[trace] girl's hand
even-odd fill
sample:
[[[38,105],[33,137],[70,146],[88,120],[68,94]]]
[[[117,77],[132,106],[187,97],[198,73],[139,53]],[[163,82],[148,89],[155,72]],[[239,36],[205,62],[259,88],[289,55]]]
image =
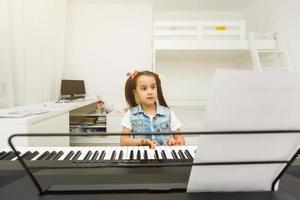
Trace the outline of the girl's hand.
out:
[[[182,145],[180,141],[181,140],[176,140],[173,138],[171,138],[171,139],[167,141],[167,145],[172,146]]]
[[[152,149],[155,149],[155,146],[159,143],[155,140],[145,139],[141,139],[141,140],[140,144],[144,146],[148,146]]]

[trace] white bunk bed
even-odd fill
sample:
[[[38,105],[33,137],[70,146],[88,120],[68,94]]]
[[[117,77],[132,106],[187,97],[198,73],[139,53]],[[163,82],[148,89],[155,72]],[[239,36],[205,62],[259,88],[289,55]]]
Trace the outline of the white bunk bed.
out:
[[[247,49],[246,34],[246,30],[245,21],[159,21],[155,23],[154,28],[154,32],[155,50],[173,50],[178,49],[182,50],[201,49]]]
[[[155,22],[154,27],[154,46],[156,50],[249,50],[247,38],[246,23],[244,20],[238,20],[234,21],[159,21]],[[269,38],[259,38],[257,42],[257,48],[262,49],[275,49],[277,48],[275,39],[271,37]]]

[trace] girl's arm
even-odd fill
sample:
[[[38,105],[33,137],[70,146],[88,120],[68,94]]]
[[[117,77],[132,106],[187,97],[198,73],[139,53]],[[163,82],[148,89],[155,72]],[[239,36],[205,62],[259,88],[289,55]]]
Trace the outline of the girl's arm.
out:
[[[141,141],[141,139],[137,138],[133,138],[129,135],[121,135],[120,140],[120,145],[125,146],[135,146],[140,145]],[[132,130],[124,127],[123,126],[122,133],[132,133]]]
[[[178,134],[180,131],[179,127],[175,132],[174,130],[175,134],[173,134],[173,138],[168,141],[167,140],[167,144],[171,146],[176,145],[185,145],[185,140],[183,135],[176,135],[176,131]]]
[[[156,140],[152,140],[140,138],[133,138],[129,135],[121,135],[120,140],[120,145],[123,146],[133,146],[146,145],[153,149],[158,144]],[[124,127],[123,126],[122,133],[132,133],[132,130]]]
[[[184,135],[178,135],[174,134],[173,136],[175,140],[177,145],[185,145],[185,142]],[[174,132],[180,132],[180,129],[178,129]]]
[[[184,135],[179,135],[181,134],[176,135],[176,133],[180,133],[181,131],[179,127],[181,126],[181,123],[180,122],[173,111],[171,109],[171,127],[178,127],[178,128],[174,130],[176,131],[172,131],[172,135],[173,137],[168,142],[167,140],[167,145],[173,146],[171,145],[185,145],[185,142]]]

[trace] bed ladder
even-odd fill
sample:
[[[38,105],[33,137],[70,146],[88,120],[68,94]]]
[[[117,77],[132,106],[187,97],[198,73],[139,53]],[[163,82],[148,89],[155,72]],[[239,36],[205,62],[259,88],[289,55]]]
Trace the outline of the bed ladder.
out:
[[[253,64],[255,69],[259,71],[268,71],[266,70],[272,71],[270,70],[279,71],[291,71],[292,67],[290,63],[288,53],[281,33],[277,32],[273,32],[265,34],[259,34],[252,32],[250,32],[248,38],[248,43],[251,56]],[[264,58],[269,58],[269,60],[273,59],[277,59],[277,66],[267,66],[263,65]],[[267,44],[268,48],[265,47]]]

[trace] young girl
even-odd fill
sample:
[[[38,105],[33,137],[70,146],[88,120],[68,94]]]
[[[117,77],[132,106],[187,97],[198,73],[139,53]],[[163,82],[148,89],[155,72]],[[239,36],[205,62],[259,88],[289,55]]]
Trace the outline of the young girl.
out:
[[[125,89],[125,97],[130,109],[124,116],[121,124],[123,128],[122,133],[133,133],[133,135],[122,135],[120,139],[120,144],[129,146],[134,145],[147,145],[151,148],[155,148],[156,145],[184,145],[185,141],[183,135],[171,134],[173,132],[180,132],[180,128],[181,124],[175,115],[174,112],[169,109],[165,101],[162,91],[160,78],[157,74],[149,71],[142,71],[140,72],[136,71],[132,74],[128,73],[129,77],[126,82]],[[149,133],[149,135],[139,135],[134,133]],[[170,133],[169,135],[162,135],[158,133]]]

